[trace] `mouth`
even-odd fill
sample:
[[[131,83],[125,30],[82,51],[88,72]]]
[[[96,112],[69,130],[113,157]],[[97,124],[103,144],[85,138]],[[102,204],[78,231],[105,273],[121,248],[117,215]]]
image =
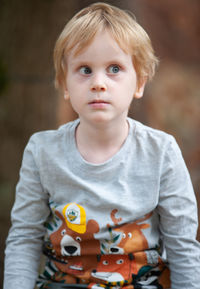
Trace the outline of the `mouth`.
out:
[[[89,103],[90,106],[95,109],[101,109],[106,108],[109,104],[109,102],[101,99],[97,99],[99,100],[94,100],[90,102]]]
[[[98,99],[96,100],[92,100],[94,101],[89,102],[89,104],[97,104],[95,103],[99,104],[97,103],[103,103],[107,104],[108,102],[104,100]]]
[[[72,265],[68,267],[72,270],[80,271],[83,271],[83,269],[81,265]]]
[[[83,267],[82,267],[80,263],[80,265],[78,264],[74,264],[76,265],[72,265],[68,267],[67,271],[69,274],[78,275],[83,275],[84,273]]]

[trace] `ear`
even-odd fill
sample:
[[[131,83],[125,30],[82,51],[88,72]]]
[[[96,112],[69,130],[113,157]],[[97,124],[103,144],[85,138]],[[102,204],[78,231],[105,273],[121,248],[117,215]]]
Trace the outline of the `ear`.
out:
[[[70,98],[67,88],[66,90],[65,88],[64,93],[64,99],[67,100]]]
[[[87,233],[92,233],[92,234],[100,232],[99,231],[99,226],[97,222],[94,220],[92,219],[88,221],[87,226]]]
[[[140,229],[146,229],[150,227],[150,225],[146,223],[144,224],[139,225]]]
[[[136,90],[134,94],[134,98],[138,99],[142,97],[144,92],[144,90],[147,80],[147,78],[143,78],[138,81]]]

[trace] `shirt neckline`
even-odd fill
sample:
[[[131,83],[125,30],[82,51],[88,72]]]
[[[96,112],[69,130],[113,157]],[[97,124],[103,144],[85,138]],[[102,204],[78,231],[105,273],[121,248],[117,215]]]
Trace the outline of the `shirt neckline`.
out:
[[[72,161],[73,165],[77,166],[78,164],[79,168],[85,168],[89,169],[89,168],[93,169],[98,168],[104,168],[108,166],[117,160],[120,160],[125,151],[129,144],[131,137],[133,134],[135,129],[135,125],[133,121],[133,120],[128,117],[127,116],[127,120],[129,124],[129,131],[127,137],[125,141],[119,150],[110,158],[104,162],[102,163],[97,164],[86,161],[80,153],[77,147],[75,136],[76,129],[80,122],[80,120],[78,119],[74,121],[74,125],[71,127],[70,136],[70,146],[71,150],[73,153],[73,157],[74,159]]]

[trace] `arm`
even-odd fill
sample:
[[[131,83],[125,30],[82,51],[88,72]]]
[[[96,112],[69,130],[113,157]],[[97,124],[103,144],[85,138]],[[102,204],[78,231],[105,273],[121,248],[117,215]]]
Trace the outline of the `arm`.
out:
[[[45,232],[44,223],[49,214],[48,201],[48,194],[44,192],[40,181],[40,177],[35,159],[37,152],[33,136],[29,142],[24,152],[21,170],[20,171],[20,179],[16,188],[16,199],[11,214],[12,226],[8,235],[5,253],[5,255],[4,289],[33,289],[35,286],[35,282],[37,277],[42,243]]]
[[[174,139],[172,138],[165,155],[161,177],[160,195],[158,207],[158,212],[160,216],[160,232],[163,237],[164,245],[166,249],[168,259],[171,272],[171,289],[198,289],[200,282],[200,245],[196,240],[197,229],[198,225],[196,200],[189,175],[179,148]]]

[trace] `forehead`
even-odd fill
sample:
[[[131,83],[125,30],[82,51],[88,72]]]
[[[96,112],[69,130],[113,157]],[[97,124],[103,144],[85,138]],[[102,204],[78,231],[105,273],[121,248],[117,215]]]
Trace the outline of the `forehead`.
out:
[[[73,62],[94,60],[98,58],[99,59],[115,59],[126,60],[127,58],[131,58],[131,56],[129,52],[122,49],[118,43],[114,38],[109,31],[105,30],[97,32],[97,33],[87,46],[83,47],[82,49],[77,51],[77,50],[79,46],[76,45],[71,51],[67,53],[66,58],[67,58],[67,62],[69,61]]]

